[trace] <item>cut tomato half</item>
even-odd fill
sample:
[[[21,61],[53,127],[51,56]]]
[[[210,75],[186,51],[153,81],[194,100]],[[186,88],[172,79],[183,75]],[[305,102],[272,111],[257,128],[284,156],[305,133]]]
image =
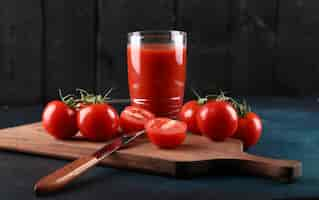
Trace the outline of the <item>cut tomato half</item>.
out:
[[[127,106],[122,112],[120,116],[120,125],[123,131],[123,132],[127,133],[136,132],[144,129],[144,127],[145,123],[149,121],[151,119],[155,118],[154,114],[145,109],[139,107],[133,106]]]
[[[186,133],[187,127],[186,123],[180,121],[174,120],[167,118],[155,118],[146,123],[145,128],[148,137],[151,142],[157,146],[161,148],[175,148],[180,145],[182,144],[186,137]]]

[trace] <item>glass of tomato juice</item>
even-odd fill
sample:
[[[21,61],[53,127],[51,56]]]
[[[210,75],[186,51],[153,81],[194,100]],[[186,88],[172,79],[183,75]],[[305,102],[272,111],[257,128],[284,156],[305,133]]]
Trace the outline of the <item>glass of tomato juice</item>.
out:
[[[138,106],[146,109],[158,116],[175,118],[183,103],[185,82],[186,78],[186,43],[187,37],[185,32],[179,31],[140,31],[128,33],[127,55],[128,73],[128,78],[130,98],[132,105]]]

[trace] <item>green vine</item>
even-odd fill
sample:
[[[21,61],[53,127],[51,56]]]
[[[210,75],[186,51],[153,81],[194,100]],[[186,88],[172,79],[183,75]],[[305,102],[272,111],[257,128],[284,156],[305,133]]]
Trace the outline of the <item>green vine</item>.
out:
[[[69,94],[65,96],[63,96],[62,91],[61,89],[58,90],[61,101],[63,102],[71,108],[75,109],[77,108],[82,104],[88,105],[93,104],[105,103],[112,98],[109,97],[109,96],[113,90],[113,88],[107,89],[104,95],[99,94],[97,95],[90,93],[87,91],[83,89],[77,88],[76,91],[77,92],[79,93],[79,96],[77,96],[73,94]]]
[[[99,95],[92,94],[83,89],[77,88],[76,91],[80,93],[80,99],[79,99],[81,103],[86,104],[92,104],[105,103],[106,101],[112,99],[108,97],[112,91],[114,89],[112,88],[108,89],[105,93],[104,95],[98,94]]]
[[[58,91],[59,92],[59,96],[62,102],[63,102],[71,108],[76,108],[77,103],[78,104],[76,96],[72,95],[74,94],[69,94],[65,96],[63,96],[62,91],[60,88]]]
[[[247,103],[246,100],[243,100],[242,103],[231,97],[224,95],[227,94],[223,91],[220,91],[220,94],[209,94],[202,98],[197,91],[193,88],[191,88],[191,89],[193,93],[197,98],[197,100],[198,104],[202,105],[206,103],[210,100],[220,101],[229,102],[235,109],[240,117],[244,117],[248,112],[251,112],[251,108],[250,107]]]

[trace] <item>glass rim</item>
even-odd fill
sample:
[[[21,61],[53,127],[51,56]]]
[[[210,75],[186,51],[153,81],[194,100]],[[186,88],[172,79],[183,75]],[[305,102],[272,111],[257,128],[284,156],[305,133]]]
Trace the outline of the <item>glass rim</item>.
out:
[[[141,37],[151,35],[166,35],[168,34],[177,35],[179,34],[185,37],[187,36],[187,33],[185,31],[173,30],[145,30],[141,31],[136,31],[130,32],[128,33],[128,37],[135,36],[139,36]]]

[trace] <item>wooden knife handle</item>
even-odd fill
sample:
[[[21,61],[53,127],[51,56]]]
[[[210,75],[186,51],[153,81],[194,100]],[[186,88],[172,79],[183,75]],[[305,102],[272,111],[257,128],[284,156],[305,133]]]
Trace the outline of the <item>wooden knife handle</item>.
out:
[[[246,153],[242,153],[239,157],[240,165],[239,163],[240,170],[254,175],[258,175],[262,176],[271,177],[271,178],[286,182],[290,182],[294,180],[302,175],[302,166],[300,161],[292,160],[285,160],[275,159],[254,155],[253,155]]]
[[[43,194],[60,190],[61,189],[73,180],[79,176],[98,163],[98,159],[97,159],[93,157],[83,157],[81,158],[76,160],[68,164],[45,177],[44,177],[37,182],[34,187],[34,191],[38,194]]]

